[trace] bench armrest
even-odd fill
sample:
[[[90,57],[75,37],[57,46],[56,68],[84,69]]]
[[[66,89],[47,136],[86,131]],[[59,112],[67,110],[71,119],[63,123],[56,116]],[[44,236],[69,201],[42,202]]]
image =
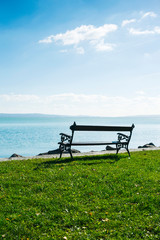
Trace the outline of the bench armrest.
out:
[[[117,133],[118,135],[118,141],[122,141],[123,140],[128,141],[129,140],[129,136],[126,135],[121,133]]]
[[[71,141],[71,138],[73,138],[69,135],[64,133],[60,133],[61,137],[61,142],[67,141]]]
[[[61,135],[62,137],[62,135],[67,137],[70,138],[72,137],[70,135],[63,133],[58,134]]]

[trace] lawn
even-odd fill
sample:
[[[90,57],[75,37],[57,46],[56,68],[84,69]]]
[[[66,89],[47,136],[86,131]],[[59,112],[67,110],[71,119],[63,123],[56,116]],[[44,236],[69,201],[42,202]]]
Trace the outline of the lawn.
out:
[[[160,151],[150,151],[132,152],[130,160],[126,153],[117,155],[112,154],[86,157],[75,157],[74,161],[69,158],[55,159],[40,159],[20,161],[16,161],[0,162],[0,239],[19,240],[58,239],[66,240],[75,239],[82,240],[123,239],[160,239]]]

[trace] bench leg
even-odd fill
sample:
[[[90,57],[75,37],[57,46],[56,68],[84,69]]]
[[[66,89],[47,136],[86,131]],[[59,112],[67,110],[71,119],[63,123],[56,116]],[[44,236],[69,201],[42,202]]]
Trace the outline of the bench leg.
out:
[[[69,154],[70,152],[71,159],[73,159],[72,151],[70,147],[68,150]]]
[[[118,153],[120,149],[121,148],[116,148],[116,154],[118,154]]]
[[[116,149],[117,150],[116,153],[117,155],[118,153],[121,148],[125,148],[128,153],[128,154],[130,158],[130,153],[128,147],[128,145],[124,144],[126,145],[123,145],[119,146],[121,145],[118,146],[117,144]]]
[[[61,158],[64,150],[64,146],[62,145],[59,146],[60,153],[60,157],[58,158]]]
[[[128,154],[130,158],[130,153],[128,147],[126,149],[128,153]]]
[[[130,153],[128,148],[128,144],[126,144],[122,147],[124,147],[128,153],[128,154],[130,158]]]
[[[62,145],[61,144],[59,148],[60,150],[60,158],[61,158],[64,151],[67,151],[70,155],[73,160],[72,150],[71,152],[71,147],[70,146],[68,147]]]
[[[59,158],[63,157],[62,156],[62,150],[60,153],[60,157]]]

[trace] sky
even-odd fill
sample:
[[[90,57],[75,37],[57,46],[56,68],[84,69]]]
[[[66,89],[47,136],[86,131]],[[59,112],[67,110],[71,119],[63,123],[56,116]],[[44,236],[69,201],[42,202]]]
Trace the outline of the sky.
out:
[[[160,114],[160,0],[154,0],[67,0],[0,0],[0,113],[38,113],[47,114],[70,115],[109,116],[124,116]]]

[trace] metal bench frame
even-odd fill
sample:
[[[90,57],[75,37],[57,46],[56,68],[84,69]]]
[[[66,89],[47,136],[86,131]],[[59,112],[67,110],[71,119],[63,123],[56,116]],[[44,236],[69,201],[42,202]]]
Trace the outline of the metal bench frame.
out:
[[[117,155],[121,148],[125,148],[130,156],[130,153],[128,147],[131,139],[133,128],[135,127],[133,123],[132,126],[103,126],[83,125],[76,125],[75,121],[74,124],[70,126],[71,132],[72,130],[72,135],[69,135],[64,133],[60,133],[61,137],[61,141],[57,144],[59,144],[60,154],[60,159],[62,156],[63,152],[67,152],[70,153],[71,158],[73,159],[72,151],[71,147],[74,146],[82,146],[101,145],[107,145],[105,146],[111,145],[115,145],[116,153]],[[118,137],[119,138],[115,141],[109,142],[105,141],[101,142],[95,141],[97,142],[74,142],[73,140],[75,131],[117,131]],[[119,131],[124,132],[129,132],[130,134],[128,135],[120,133],[119,132]]]

